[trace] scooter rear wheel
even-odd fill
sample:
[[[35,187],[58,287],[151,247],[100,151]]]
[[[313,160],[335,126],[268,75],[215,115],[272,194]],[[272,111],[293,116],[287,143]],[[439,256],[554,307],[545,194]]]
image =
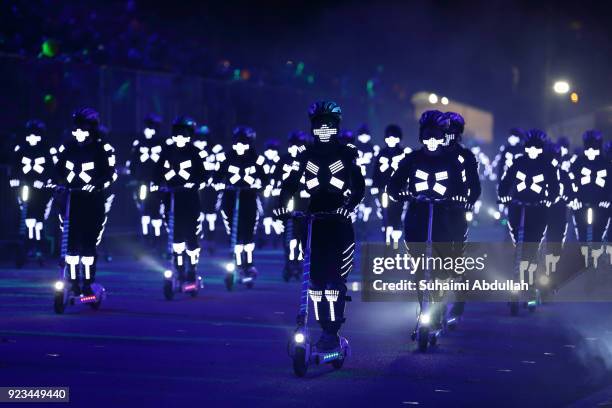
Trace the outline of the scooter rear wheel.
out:
[[[228,291],[232,291],[233,290],[234,282],[234,278],[232,274],[227,274],[224,279],[224,281],[226,288]]]
[[[302,377],[306,374],[307,370],[306,357],[306,353],[305,348],[299,347],[295,349],[293,357],[293,368],[294,372],[297,377]]]
[[[335,360],[332,361],[331,364],[334,369],[337,370],[341,369],[343,367],[344,361],[346,357],[344,356],[343,358]]]

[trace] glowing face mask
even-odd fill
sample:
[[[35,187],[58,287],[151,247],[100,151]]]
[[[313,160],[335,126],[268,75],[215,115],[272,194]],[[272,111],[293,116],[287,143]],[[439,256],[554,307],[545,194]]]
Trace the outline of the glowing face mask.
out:
[[[25,140],[29,145],[34,146],[43,139],[41,138],[43,137],[33,134],[29,134],[31,135],[26,136]]]
[[[314,135],[320,142],[325,143],[329,142],[332,136],[337,135],[338,131],[338,129],[330,127],[330,126],[326,124],[322,124],[320,128],[313,129],[313,133]]]
[[[145,128],[143,132],[146,139],[151,139],[156,133],[155,129],[149,128]]]
[[[273,160],[277,158],[278,156],[278,152],[277,150],[269,149],[264,152],[264,156],[269,160]]]
[[[182,135],[173,135],[172,138],[173,142],[175,143],[177,147],[181,148],[187,145],[188,142],[189,144],[190,138],[191,137],[186,137]]]
[[[510,135],[507,140],[510,145],[513,146],[517,145],[520,141],[520,139],[518,136],[514,135]]]
[[[299,147],[296,145],[292,145],[288,147],[288,151],[291,156],[292,157],[296,157],[299,151]]]
[[[82,143],[89,137],[89,132],[87,131],[85,131],[79,128],[76,128],[78,129],[72,131],[72,135],[76,138],[77,142]]]
[[[193,144],[199,149],[202,150],[207,146],[207,142],[204,140],[197,140],[196,142],[195,140]]]
[[[426,147],[428,151],[433,152],[437,150],[440,146],[444,145],[445,141],[445,139],[437,139],[433,137],[431,137],[431,138],[423,140],[422,142]]]
[[[561,155],[564,156],[565,156],[569,153],[569,149],[565,147],[562,146],[560,150],[561,151]]]
[[[585,156],[590,160],[594,160],[600,153],[600,151],[599,149],[589,148],[584,151]]]
[[[529,147],[527,147],[526,146],[525,151],[530,159],[535,159],[544,151],[542,150],[544,149],[533,146]]]
[[[400,141],[400,138],[393,136],[389,136],[385,138],[385,142],[388,147],[392,148],[398,145]]]
[[[239,142],[232,145],[233,150],[240,156],[244,154],[248,149],[249,151],[250,145],[248,144],[246,144]]]
[[[371,136],[367,134],[364,133],[357,136],[357,139],[362,143],[366,143],[370,141],[371,140]]]

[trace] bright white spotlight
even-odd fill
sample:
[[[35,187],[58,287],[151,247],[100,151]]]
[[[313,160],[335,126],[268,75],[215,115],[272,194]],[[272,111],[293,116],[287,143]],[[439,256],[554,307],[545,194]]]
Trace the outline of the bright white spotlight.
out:
[[[427,313],[423,313],[425,314],[421,314],[419,320],[422,325],[429,325],[431,321],[431,318],[429,314]]]
[[[473,213],[470,211],[469,211],[465,213],[465,217],[467,222],[472,222],[473,220]]]
[[[168,279],[172,278],[173,274],[174,273],[170,270],[165,270],[164,273],[164,278]]]
[[[440,100],[440,102],[444,105],[448,105],[449,103],[449,99],[446,97],[442,97]]]
[[[541,275],[539,280],[541,285],[543,286],[547,286],[548,285],[550,281],[549,277],[545,275]]]
[[[61,291],[63,290],[65,286],[63,281],[59,281],[55,282],[54,286],[57,291]]]
[[[438,97],[435,93],[431,93],[428,98],[428,101],[432,104],[436,104],[438,101]]]
[[[230,273],[234,272],[235,268],[235,264],[232,262],[230,262],[225,265],[226,272]]]
[[[294,339],[295,343],[300,344],[304,343],[305,339],[305,337],[303,333],[302,333],[299,332],[294,335]]]
[[[356,292],[359,291],[359,282],[355,282],[357,281],[353,282],[352,282],[351,286],[351,290]]]
[[[495,211],[493,215],[493,216],[495,220],[499,220],[501,217],[501,213],[499,211]]]
[[[562,80],[558,81],[556,81],[553,86],[553,89],[555,93],[560,94],[565,94],[569,92],[570,88],[569,82]]]

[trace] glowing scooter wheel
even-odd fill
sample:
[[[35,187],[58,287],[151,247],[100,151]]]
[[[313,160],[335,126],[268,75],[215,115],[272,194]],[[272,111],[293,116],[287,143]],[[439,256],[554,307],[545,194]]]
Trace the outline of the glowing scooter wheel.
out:
[[[293,368],[294,372],[297,377],[303,377],[306,373],[308,367],[306,361],[306,350],[302,347],[298,347],[294,349],[293,362]]]
[[[91,303],[89,303],[89,306],[94,310],[99,310],[100,307],[102,303],[102,299],[101,298],[95,302]]]

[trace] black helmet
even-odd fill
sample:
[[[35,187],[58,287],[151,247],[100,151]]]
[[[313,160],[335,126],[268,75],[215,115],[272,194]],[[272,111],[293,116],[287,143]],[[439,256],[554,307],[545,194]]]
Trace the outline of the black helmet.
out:
[[[150,113],[145,117],[144,122],[144,127],[154,129],[158,130],[160,128],[162,120],[160,116],[154,113]]]
[[[365,134],[370,135],[371,133],[369,127],[367,124],[368,123],[364,123],[357,129],[356,134],[359,135]]]
[[[256,137],[256,132],[251,128],[247,126],[236,126],[233,131],[233,142],[236,143],[251,144],[255,141]]]
[[[46,132],[46,127],[45,123],[40,120],[36,119],[32,119],[28,121],[27,121],[25,126],[27,135],[33,134],[37,136],[41,136],[45,134]]]
[[[306,145],[308,142],[308,138],[305,132],[298,130],[294,130],[289,133],[288,140],[289,145]]]
[[[398,125],[394,124],[390,124],[386,127],[385,132],[385,138],[390,137],[397,137],[402,140],[403,135],[402,130]]]
[[[79,128],[87,131],[96,133],[99,129],[100,122],[99,113],[95,110],[91,108],[87,107],[83,107],[76,110],[73,114],[73,125],[75,129]]]
[[[354,144],[355,142],[355,137],[354,133],[350,130],[346,129],[342,129],[340,133],[339,139],[340,143],[345,144]]]
[[[564,136],[560,136],[557,140],[557,143],[556,143],[559,148],[563,147],[567,149],[569,149],[570,144],[568,138]]]
[[[173,135],[185,132],[188,134],[183,136],[189,136],[189,137],[193,136],[194,132],[195,132],[196,124],[195,120],[190,117],[186,116],[179,116],[175,118],[175,119],[172,125],[172,131]]]
[[[196,135],[198,139],[207,139],[210,134],[210,130],[208,126],[206,125],[199,125],[195,130],[195,135]]]
[[[603,143],[603,137],[601,132],[597,130],[588,130],[582,135],[583,141],[583,145],[585,150],[591,148],[598,150],[602,149]]]
[[[265,150],[279,150],[280,148],[280,144],[279,140],[274,138],[267,139],[264,146]]]
[[[548,140],[548,138],[545,132],[539,129],[532,129],[527,132],[525,140],[525,147],[536,147],[544,149],[545,146]]]
[[[442,133],[448,129],[450,121],[441,111],[437,110],[429,110],[422,113],[419,122],[419,137],[421,138],[425,129],[429,129],[431,128],[440,130]]]
[[[329,118],[333,120],[336,125],[338,125],[342,118],[342,112],[340,106],[336,103],[332,101],[318,101],[311,105],[308,112],[311,122],[317,119],[324,118]]]
[[[449,121],[449,125],[448,132],[453,134],[457,137],[464,133],[465,125],[465,121],[463,117],[459,114],[454,112],[448,112],[444,114]]]

